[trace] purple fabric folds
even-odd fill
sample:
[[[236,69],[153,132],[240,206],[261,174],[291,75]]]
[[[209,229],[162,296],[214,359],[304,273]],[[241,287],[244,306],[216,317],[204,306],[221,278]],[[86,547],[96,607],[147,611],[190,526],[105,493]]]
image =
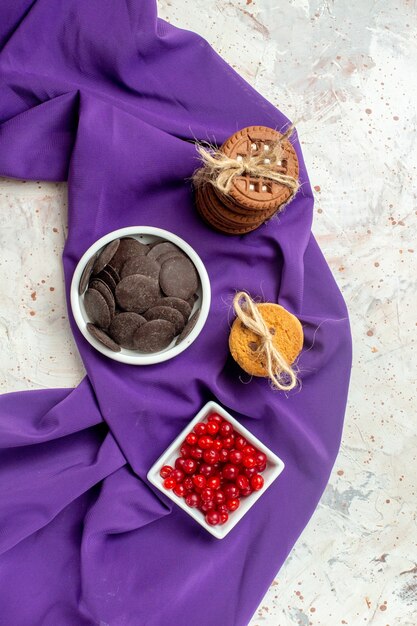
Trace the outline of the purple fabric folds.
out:
[[[129,225],[153,225],[173,231],[196,248],[208,270],[212,285],[212,306],[206,326],[194,344],[176,359],[142,369],[107,360],[84,340],[70,316],[73,332],[88,374],[79,387],[7,394],[0,397],[0,624],[6,626],[98,626],[243,626],[247,623],[314,510],[326,484],[339,447],[349,379],[352,347],[345,304],[311,232],[313,198],[297,138],[293,139],[301,165],[301,190],[283,215],[244,237],[228,237],[210,230],[195,213],[189,179],[197,164],[194,139],[221,142],[241,127],[257,124],[286,129],[288,120],[235,73],[199,36],[173,27],[157,18],[154,0],[65,0],[3,0],[0,30],[0,175],[32,179],[69,180],[69,232],[63,258],[67,291],[77,261],[89,245],[109,231]],[[286,470],[226,539],[217,541],[145,481],[148,468],[208,399],[218,400],[285,461]],[[264,378],[242,385],[241,372],[228,353],[230,306],[235,289],[285,305],[303,321],[306,347],[300,361],[302,389],[288,394],[272,392]]]

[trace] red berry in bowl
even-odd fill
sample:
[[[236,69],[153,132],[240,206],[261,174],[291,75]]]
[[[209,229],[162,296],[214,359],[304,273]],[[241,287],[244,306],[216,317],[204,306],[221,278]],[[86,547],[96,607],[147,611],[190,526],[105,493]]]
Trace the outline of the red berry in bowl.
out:
[[[244,456],[242,463],[244,467],[248,468],[249,469],[256,467],[256,460],[254,456],[250,455],[246,456]]]
[[[217,504],[217,505],[221,505],[225,503],[226,501],[226,497],[223,491],[222,490],[218,490],[215,494],[215,500]]]
[[[182,469],[187,474],[193,474],[197,469],[197,463],[194,459],[188,458],[184,460],[184,461]]]
[[[170,477],[174,479],[176,483],[180,483],[184,479],[185,475],[183,471],[180,469],[174,469],[170,475]]]
[[[243,449],[242,451],[244,456],[254,456],[256,455],[256,451],[254,447],[250,445],[246,445]]]
[[[265,454],[263,452],[259,452],[259,451],[255,454],[256,462],[258,467],[263,466],[267,467],[266,466],[267,462],[267,458]]]
[[[174,486],[175,488],[176,483],[174,479],[170,477],[166,477],[168,478],[164,479],[163,484],[166,489],[169,490],[173,489]]]
[[[198,437],[200,437],[206,433],[206,431],[207,427],[205,423],[201,422],[199,423],[197,423],[194,427],[194,431]]]
[[[245,490],[249,488],[250,482],[249,484],[249,480],[246,476],[242,475],[239,475],[236,479],[236,484],[240,491],[241,490]]]
[[[180,453],[182,457],[188,457],[190,456],[191,448],[192,447],[187,444],[183,444],[180,448]]]
[[[226,499],[231,499],[240,497],[239,496],[239,490],[237,486],[231,483],[229,484],[228,484],[223,487],[223,491],[226,497]]]
[[[212,445],[212,449],[213,449],[219,452],[223,447],[222,440],[220,439],[214,439]]]
[[[220,518],[219,514],[215,511],[210,511],[205,518],[208,525],[214,526],[220,523]]]
[[[172,466],[166,465],[162,467],[160,471],[160,476],[165,479],[166,478],[170,476],[173,470]]]
[[[192,432],[188,434],[185,439],[185,442],[190,445],[193,446],[197,443],[198,437],[195,432]]]
[[[223,418],[219,415],[215,413],[211,413],[208,418],[208,422],[216,422],[220,424],[223,422]]]
[[[199,447],[195,446],[193,447],[192,448],[190,454],[191,458],[198,460],[202,459],[203,455],[203,450]]]
[[[207,425],[207,433],[212,436],[216,435],[218,433],[220,426],[218,422],[214,421],[210,421]]]
[[[258,468],[254,467],[252,468],[245,468],[244,471],[244,475],[245,475],[249,478],[250,478],[255,474],[258,472]]]
[[[267,465],[266,463],[262,465],[258,465],[257,468],[256,468],[259,473],[261,473],[265,471]]]
[[[214,476],[210,476],[207,480],[207,487],[211,488],[212,489],[217,490],[220,488],[221,484],[221,480],[219,476],[217,475],[212,475]]]
[[[232,449],[229,453],[229,459],[232,464],[238,465],[242,462],[243,458],[243,454],[241,450]]]
[[[235,445],[236,449],[241,450],[247,445],[247,442],[245,438],[241,436],[237,436],[235,440]]]
[[[210,449],[204,451],[203,456],[204,461],[208,464],[213,464],[213,465],[219,461],[220,457],[219,453],[216,450]]]
[[[201,498],[203,501],[204,502],[213,501],[215,496],[215,491],[211,488],[207,487],[203,489],[201,493]]]
[[[226,480],[233,481],[236,479],[239,474],[239,469],[236,465],[228,464],[223,468],[222,473],[222,475]]]
[[[229,460],[229,451],[226,449],[222,448],[219,452],[219,456],[220,462],[225,463]]]
[[[250,482],[251,486],[254,491],[258,491],[262,488],[264,484],[264,480],[262,476],[260,474],[256,474],[251,477]]]
[[[234,511],[238,508],[240,504],[240,500],[237,498],[232,498],[227,500],[226,505],[229,511]]]
[[[186,490],[183,484],[177,484],[173,489],[174,494],[178,496],[179,497],[184,497],[186,493]]]
[[[206,464],[203,463],[200,468],[200,473],[207,477],[208,477],[212,475],[216,472],[216,468],[212,465]]]
[[[185,497],[185,501],[188,506],[192,508],[196,508],[200,506],[201,504],[201,500],[198,494],[194,493],[190,493]]]
[[[210,511],[215,510],[215,502],[212,500],[210,500],[206,502],[201,503],[200,510],[205,513],[209,512]]]
[[[229,510],[228,509],[226,505],[227,504],[219,504],[221,505],[217,505],[216,510],[220,513],[224,513],[224,512],[228,513]]]
[[[252,493],[252,489],[249,485],[249,487],[240,491],[240,496],[245,497],[246,497]]]
[[[206,477],[200,474],[194,474],[196,475],[192,476],[192,481],[196,489],[200,491],[206,487]]]
[[[183,466],[185,461],[185,458],[181,457],[179,457],[175,460],[175,464],[174,464],[176,469],[183,470]]]
[[[223,422],[220,426],[220,434],[223,436],[221,437],[226,437],[231,436],[234,430],[233,427],[230,423],[226,422]]]
[[[182,483],[187,491],[192,491],[194,487],[192,479],[190,476],[187,476],[183,481],[183,483]]]
[[[198,446],[204,450],[209,449],[212,447],[213,441],[212,437],[211,437],[207,435],[202,435],[198,440]]]
[[[233,448],[234,446],[234,438],[231,434],[230,436],[224,437],[222,440],[222,447],[229,450]]]
[[[220,520],[219,524],[222,525],[226,523],[228,521],[229,517],[228,513],[226,511],[224,512],[219,512]]]

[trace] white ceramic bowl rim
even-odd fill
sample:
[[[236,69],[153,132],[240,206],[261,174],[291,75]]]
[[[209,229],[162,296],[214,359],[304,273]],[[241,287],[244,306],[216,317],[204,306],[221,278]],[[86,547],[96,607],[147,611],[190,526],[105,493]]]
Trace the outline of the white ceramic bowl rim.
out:
[[[123,228],[110,232],[99,239],[89,247],[78,262],[73,275],[70,291],[70,301],[74,318],[80,331],[88,342],[101,353],[110,358],[117,361],[134,365],[147,365],[159,363],[175,357],[181,353],[193,343],[203,328],[207,319],[210,307],[211,295],[210,281],[205,267],[200,257],[188,243],[178,236],[169,231],[155,227],[138,225]],[[114,239],[131,236],[139,237],[148,235],[164,239],[171,242],[184,251],[193,263],[199,275],[201,286],[201,294],[200,313],[196,325],[187,337],[177,345],[160,352],[150,354],[138,353],[116,352],[111,351],[91,336],[86,327],[86,323],[80,304],[81,297],[78,293],[79,282],[85,266],[90,258],[100,249]]]

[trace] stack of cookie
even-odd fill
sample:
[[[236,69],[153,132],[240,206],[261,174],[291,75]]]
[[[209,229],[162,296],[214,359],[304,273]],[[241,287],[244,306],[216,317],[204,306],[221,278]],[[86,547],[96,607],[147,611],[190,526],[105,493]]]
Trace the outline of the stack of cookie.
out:
[[[215,229],[225,234],[240,235],[253,231],[270,218],[294,196],[294,189],[267,177],[253,176],[249,171],[233,177],[228,193],[221,192],[216,185],[211,182],[196,185],[196,206],[203,219]],[[220,151],[232,159],[241,162],[251,157],[264,157],[261,161],[267,166],[271,163],[271,169],[297,181],[299,169],[296,153],[289,140],[273,129],[261,126],[253,126],[242,129],[233,135],[221,146]],[[282,158],[275,163],[269,157],[276,144],[280,144]]]

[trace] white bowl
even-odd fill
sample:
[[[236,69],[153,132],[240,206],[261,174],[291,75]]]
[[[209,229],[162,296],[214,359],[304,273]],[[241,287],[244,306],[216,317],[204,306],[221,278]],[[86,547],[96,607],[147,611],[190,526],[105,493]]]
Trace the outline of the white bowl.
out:
[[[87,341],[95,348],[110,359],[134,365],[146,365],[155,364],[172,358],[178,355],[191,345],[198,336],[203,328],[209,312],[211,297],[211,291],[209,278],[203,262],[193,248],[181,238],[171,232],[158,228],[146,226],[133,226],[112,231],[95,242],[82,256],[75,269],[72,280],[70,292],[71,307],[77,326]],[[197,292],[198,297],[191,314],[195,313],[199,308],[200,312],[196,325],[187,337],[177,345],[175,345],[176,338],[167,348],[161,351],[149,354],[122,348],[120,352],[113,352],[90,335],[85,325],[90,321],[86,313],[83,302],[83,295],[79,296],[78,289],[82,273],[89,259],[112,240],[123,237],[133,237],[144,243],[151,243],[160,239],[171,242],[183,250],[193,263],[197,271],[200,283]]]
[[[158,459],[148,472],[147,479],[167,497],[180,507],[216,538],[223,539],[236,525],[281,473],[285,467],[284,462],[244,427],[223,408],[215,402],[209,401],[201,410]],[[163,486],[163,480],[159,474],[162,467],[168,465],[174,467],[175,460],[179,455],[179,450],[187,434],[192,431],[196,423],[205,419],[213,412],[217,413],[229,422],[239,434],[243,436],[247,441],[267,456],[267,466],[262,475],[264,479],[264,484],[261,490],[252,493],[248,496],[241,499],[239,508],[235,511],[230,513],[228,521],[224,525],[210,526],[206,521],[203,513],[196,509],[188,506],[183,498],[176,496],[172,490],[166,490]]]

